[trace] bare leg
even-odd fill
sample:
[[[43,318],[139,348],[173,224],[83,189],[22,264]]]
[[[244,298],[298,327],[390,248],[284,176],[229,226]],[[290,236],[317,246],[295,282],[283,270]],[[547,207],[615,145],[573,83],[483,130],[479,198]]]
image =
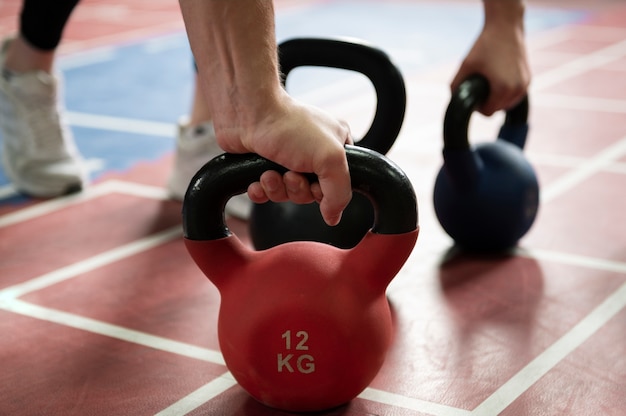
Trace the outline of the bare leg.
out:
[[[55,50],[43,50],[32,46],[21,34],[8,45],[4,64],[5,68],[11,71],[16,72],[43,71],[51,74],[55,56]]]

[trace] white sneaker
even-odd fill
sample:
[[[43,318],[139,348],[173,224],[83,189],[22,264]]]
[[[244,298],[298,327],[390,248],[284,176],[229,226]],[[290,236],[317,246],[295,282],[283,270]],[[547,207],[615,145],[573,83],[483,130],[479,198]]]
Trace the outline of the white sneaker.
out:
[[[181,119],[178,124],[178,130],[174,165],[168,181],[167,187],[172,199],[183,200],[191,179],[206,162],[225,152],[217,145],[213,124],[209,122],[191,127],[185,119]],[[231,198],[226,205],[226,213],[242,220],[247,220],[250,215],[252,203],[245,193]]]
[[[59,93],[61,89],[60,80],[54,75],[41,71],[35,71],[23,73],[13,73],[4,68],[4,61],[7,47],[12,39],[5,39],[0,50],[0,126],[2,132],[3,156],[3,169],[17,190],[35,197],[53,197],[81,190],[88,183],[88,173],[82,158],[77,149],[71,132],[63,122],[61,115],[63,110],[62,100]]]

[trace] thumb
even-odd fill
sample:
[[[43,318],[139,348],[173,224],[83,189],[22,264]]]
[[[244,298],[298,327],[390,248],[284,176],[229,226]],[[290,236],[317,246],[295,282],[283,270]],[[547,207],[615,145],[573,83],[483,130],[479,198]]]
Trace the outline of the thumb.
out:
[[[344,166],[334,168],[331,174],[324,176],[318,174],[319,189],[312,189],[312,192],[319,203],[320,211],[323,218],[326,223],[331,226],[337,225],[340,221],[344,210],[352,198],[352,192],[348,168],[346,160],[344,159]]]
[[[336,226],[340,221],[344,210],[350,201],[352,196],[351,192],[345,195],[336,195],[335,193],[327,191],[319,202],[320,212],[325,222],[330,226]]]

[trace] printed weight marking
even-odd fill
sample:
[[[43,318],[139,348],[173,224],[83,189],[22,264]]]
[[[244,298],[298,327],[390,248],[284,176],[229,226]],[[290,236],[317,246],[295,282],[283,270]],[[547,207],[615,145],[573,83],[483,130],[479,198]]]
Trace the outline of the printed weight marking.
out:
[[[302,338],[300,342],[297,345],[295,349],[298,350],[308,350],[308,346],[304,344],[308,341],[309,334],[305,331],[298,331],[296,334],[296,338]],[[285,339],[286,349],[289,350],[291,349],[291,332],[292,331],[288,330],[280,336]]]
[[[315,371],[314,357],[309,354],[302,354],[297,357],[296,362],[296,368],[300,373],[309,374]],[[291,363],[291,359],[294,358],[294,354],[290,353],[285,356],[281,353],[278,353],[277,358],[278,367],[277,368],[279,373],[285,371],[292,373],[295,371]],[[296,338],[300,340],[296,345],[295,350],[301,351],[310,349],[306,343],[310,337],[307,331],[297,331]],[[280,336],[285,340],[285,347],[287,350],[291,350],[292,342],[291,330],[288,330]]]

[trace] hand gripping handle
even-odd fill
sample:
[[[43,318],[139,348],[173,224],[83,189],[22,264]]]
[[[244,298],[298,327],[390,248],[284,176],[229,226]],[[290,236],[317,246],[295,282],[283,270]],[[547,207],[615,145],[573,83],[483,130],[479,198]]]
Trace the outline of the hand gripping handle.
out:
[[[403,78],[399,70],[384,51],[363,42],[353,39],[336,39],[296,38],[284,42],[279,45],[279,58],[284,84],[289,73],[297,67],[308,66],[328,67],[356,71],[366,76],[372,83],[375,89],[377,97],[377,103],[375,115],[370,128],[362,139],[358,141],[358,145],[385,154],[389,151],[400,131],[404,120],[406,105],[406,92]]]
[[[480,75],[475,75],[464,81],[452,95],[444,119],[444,150],[469,150],[471,146],[468,137],[468,130],[470,118],[477,106],[487,100],[490,90],[488,80]],[[527,94],[516,106],[506,111],[505,121],[500,130],[499,138],[517,145],[521,150],[524,146],[528,131],[528,122],[529,102]]]
[[[226,203],[232,196],[245,192],[250,183],[258,181],[262,173],[268,170],[274,170],[283,173],[288,169],[255,154],[223,154],[213,159],[203,166],[193,178],[185,195],[183,207],[183,225],[184,235],[187,239],[200,241],[220,239],[232,235],[225,222],[224,211]],[[375,213],[375,218],[372,232],[379,234],[401,234],[416,230],[418,222],[417,202],[413,187],[405,173],[392,161],[375,151],[356,146],[345,145],[346,153],[349,166],[353,190],[364,194],[371,200]]]

